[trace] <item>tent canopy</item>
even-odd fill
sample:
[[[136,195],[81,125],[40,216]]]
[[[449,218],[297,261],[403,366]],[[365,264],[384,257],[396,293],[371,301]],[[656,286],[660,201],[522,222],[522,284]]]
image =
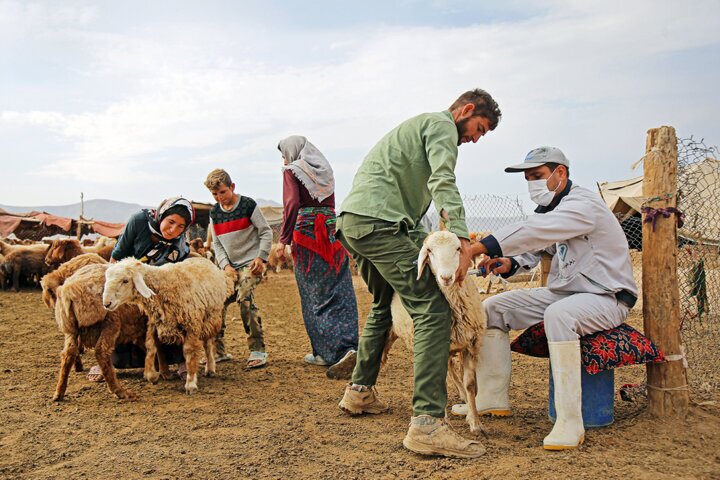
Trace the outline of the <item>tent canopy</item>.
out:
[[[708,158],[703,161],[686,166],[678,172],[678,191],[679,207],[685,214],[685,224],[679,231],[679,235],[687,239],[707,244],[716,245],[720,244],[720,180],[720,161],[713,158]],[[608,207],[618,216],[621,222],[640,211],[645,201],[643,194],[643,176],[625,180],[610,182],[604,182],[599,184],[600,193]]]

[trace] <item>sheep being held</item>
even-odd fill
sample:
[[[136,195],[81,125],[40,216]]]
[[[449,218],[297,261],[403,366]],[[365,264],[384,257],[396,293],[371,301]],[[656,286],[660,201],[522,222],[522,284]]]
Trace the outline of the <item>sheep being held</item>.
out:
[[[486,319],[480,295],[472,279],[466,279],[461,286],[455,283],[456,275],[460,259],[460,241],[456,235],[447,231],[438,231],[427,236],[418,257],[418,280],[421,276],[425,265],[429,265],[443,294],[446,298],[451,310],[451,323],[450,354],[448,369],[448,378],[457,388],[460,395],[469,406],[467,421],[473,434],[484,431],[474,404],[478,388],[476,377],[477,364],[480,357],[481,342],[486,325]],[[413,322],[396,292],[391,302],[392,326],[389,332],[384,351],[382,363],[386,362],[389,349],[397,338],[402,338],[409,350],[413,349]]]
[[[187,370],[185,389],[189,395],[197,391],[197,376],[199,361],[204,346],[206,360],[205,373],[209,377],[215,374],[215,338],[221,326],[226,299],[235,294],[235,272],[225,273],[208,260],[201,258],[190,258],[182,262],[155,266],[146,265],[130,257],[107,268],[102,302],[110,312],[125,304],[136,304],[148,318],[145,370],[146,379],[155,384],[160,375],[155,368],[156,340],[168,344],[182,344]]]

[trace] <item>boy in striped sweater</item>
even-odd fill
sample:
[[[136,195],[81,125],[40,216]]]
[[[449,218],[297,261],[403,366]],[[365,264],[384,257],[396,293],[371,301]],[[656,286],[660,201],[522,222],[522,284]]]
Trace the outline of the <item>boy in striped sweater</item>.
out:
[[[204,184],[210,191],[217,202],[210,210],[210,229],[217,263],[221,269],[237,271],[247,266],[254,275],[262,275],[271,248],[272,238],[272,231],[256,203],[253,199],[235,193],[235,186],[226,170],[215,169],[208,175]],[[241,315],[247,338],[250,355],[247,361],[247,368],[256,368],[265,366],[267,361],[261,319],[252,293],[240,302]],[[224,343],[225,319],[216,342],[218,362],[228,360],[233,357],[226,352]]]

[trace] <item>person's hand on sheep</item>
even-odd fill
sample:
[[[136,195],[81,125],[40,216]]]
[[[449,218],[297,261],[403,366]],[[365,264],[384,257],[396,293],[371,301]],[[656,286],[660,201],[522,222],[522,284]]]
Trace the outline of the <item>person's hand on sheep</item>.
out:
[[[486,256],[481,259],[477,266],[478,269],[484,269],[485,273],[484,277],[491,273],[497,275],[505,274],[510,272],[512,268],[512,263],[511,259],[506,257],[492,258]]]
[[[265,264],[264,260],[259,257],[256,257],[248,266],[251,272],[254,276],[258,276],[262,275],[264,268],[264,264]]]
[[[472,266],[472,255],[471,248],[469,240],[460,237],[460,253],[459,266],[456,272],[456,283],[461,286],[467,274],[468,269]]]
[[[232,274],[236,282],[238,278],[238,273],[235,268],[232,267],[232,265],[227,265],[224,267],[224,271]]]

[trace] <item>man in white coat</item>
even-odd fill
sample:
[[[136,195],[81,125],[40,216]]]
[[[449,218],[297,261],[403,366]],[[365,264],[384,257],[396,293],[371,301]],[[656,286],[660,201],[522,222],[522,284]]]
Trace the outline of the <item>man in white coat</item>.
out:
[[[507,291],[484,301],[488,324],[477,378],[479,390],[476,401],[479,413],[506,416],[511,413],[508,395],[511,367],[508,331],[525,329],[544,320],[555,387],[556,424],[543,443],[546,450],[560,450],[575,448],[585,440],[581,406],[581,377],[580,336],[616,327],[624,322],[637,297],[637,289],[633,276],[627,241],[619,223],[597,193],[573,184],[569,178],[569,161],[557,147],[540,147],[529,152],[523,163],[506,168],[505,172],[522,172],[527,180],[530,197],[538,206],[533,215],[523,222],[504,227],[474,246],[473,255],[486,254],[485,270],[507,277],[521,270],[529,270],[538,264],[543,250],[553,255],[547,287]],[[467,405],[454,405],[453,413],[463,415],[467,410]]]

